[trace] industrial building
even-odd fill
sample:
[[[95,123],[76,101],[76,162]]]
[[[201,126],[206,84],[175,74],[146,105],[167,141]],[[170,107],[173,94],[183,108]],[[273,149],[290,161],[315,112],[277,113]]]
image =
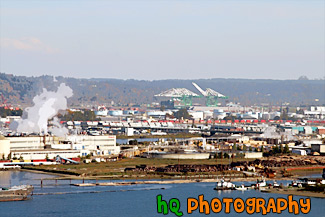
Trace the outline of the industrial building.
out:
[[[320,154],[321,155],[325,155],[325,144],[311,144],[311,150],[312,152],[316,152]]]
[[[11,137],[0,137],[0,154],[1,158],[8,158],[9,155],[12,158],[22,158],[28,160],[46,159],[44,158],[52,159],[58,155],[62,157],[69,158],[76,158],[82,156],[86,156],[89,154],[95,156],[118,154],[120,153],[120,147],[116,145],[116,136],[114,135],[88,136],[90,135],[73,135],[65,137],[65,139],[56,137],[48,136],[33,136]]]
[[[80,157],[81,155],[81,150],[72,150],[68,149],[66,150],[46,149],[41,149],[37,150],[22,150],[12,151],[11,154],[12,158],[16,158],[18,159],[20,158],[26,160],[32,160],[51,159],[55,159],[58,155],[63,157],[71,159]]]

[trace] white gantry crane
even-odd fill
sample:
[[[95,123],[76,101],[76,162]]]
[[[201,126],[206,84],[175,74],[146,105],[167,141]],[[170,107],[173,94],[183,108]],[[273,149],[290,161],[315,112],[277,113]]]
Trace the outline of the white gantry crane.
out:
[[[159,94],[153,95],[156,97],[167,97],[172,98],[173,101],[179,100],[182,101],[182,105],[180,106],[185,107],[192,106],[192,99],[196,97],[200,97],[199,95],[185,88],[173,88],[168,90],[167,90]]]
[[[197,90],[206,98],[206,106],[218,106],[218,99],[220,98],[227,99],[228,97],[210,88],[208,88],[204,91],[200,86],[193,82],[192,83]]]

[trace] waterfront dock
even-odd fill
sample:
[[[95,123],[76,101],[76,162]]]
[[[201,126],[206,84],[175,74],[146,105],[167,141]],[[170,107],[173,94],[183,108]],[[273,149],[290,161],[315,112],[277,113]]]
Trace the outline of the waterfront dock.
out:
[[[215,182],[218,180],[214,179],[203,179],[201,180],[169,180],[153,181],[155,180],[147,181],[139,181],[121,182],[111,182],[93,183],[81,183],[71,184],[71,185],[80,187],[97,186],[121,186],[130,185],[149,184],[177,184],[186,183],[205,182]]]
[[[184,179],[164,180],[157,180],[137,181],[132,181],[112,182],[106,182],[86,183],[72,183],[71,185],[80,187],[95,186],[117,186],[130,185],[151,184],[175,184],[196,183],[215,183],[221,179],[217,179],[213,178],[214,179]],[[232,181],[238,182],[249,181],[256,181],[256,177],[251,177],[249,178],[226,178],[228,181],[228,179]],[[292,178],[291,179],[287,178],[282,178],[279,180],[291,180]],[[267,181],[272,180],[274,179],[268,179],[266,178]]]

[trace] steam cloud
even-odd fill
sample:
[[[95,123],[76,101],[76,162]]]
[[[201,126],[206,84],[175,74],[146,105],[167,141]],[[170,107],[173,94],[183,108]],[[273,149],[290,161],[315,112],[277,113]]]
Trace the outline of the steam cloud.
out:
[[[281,139],[282,136],[285,141],[287,141],[294,140],[295,138],[292,134],[292,132],[278,132],[276,131],[276,127],[272,126],[271,126],[267,128],[266,129],[264,132],[261,136],[264,136],[264,138],[274,138]]]
[[[52,118],[61,110],[67,109],[67,98],[69,98],[74,94],[71,88],[63,83],[61,83],[56,92],[52,91],[48,91],[44,88],[42,93],[34,97],[33,100],[34,105],[25,109],[21,120],[13,122],[10,126],[11,129],[16,131],[20,133],[41,133],[48,134],[48,120]],[[60,125],[58,118],[55,117],[53,120],[53,126],[50,130],[54,135],[61,136],[65,135],[69,131]]]

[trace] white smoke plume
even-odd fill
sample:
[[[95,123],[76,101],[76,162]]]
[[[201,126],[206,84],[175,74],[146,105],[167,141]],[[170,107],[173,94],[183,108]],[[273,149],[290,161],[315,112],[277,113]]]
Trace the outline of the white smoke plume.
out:
[[[266,129],[262,135],[261,133],[261,137],[268,138],[280,139],[282,138],[286,141],[296,140],[295,139],[295,138],[292,133],[293,132],[277,132],[277,128],[273,126],[271,126],[267,128]]]
[[[279,133],[277,132],[276,131],[276,127],[272,126],[270,126],[266,128],[264,132],[261,136],[263,136],[265,138],[275,138],[280,139],[281,137]]]
[[[20,133],[41,133],[48,134],[48,120],[52,118],[61,110],[67,110],[67,98],[69,98],[74,94],[71,88],[63,83],[61,83],[56,92],[52,91],[48,91],[44,88],[42,93],[34,97],[33,100],[34,105],[25,109],[21,120],[14,122],[10,125],[10,128]],[[55,135],[61,136],[67,133],[67,129],[61,127],[57,118],[53,122],[53,126],[51,129],[52,133]]]
[[[56,117],[54,117],[52,123],[53,126],[49,128],[49,129],[53,135],[60,136],[58,137],[63,137],[69,133],[68,129],[61,125],[58,118]]]

